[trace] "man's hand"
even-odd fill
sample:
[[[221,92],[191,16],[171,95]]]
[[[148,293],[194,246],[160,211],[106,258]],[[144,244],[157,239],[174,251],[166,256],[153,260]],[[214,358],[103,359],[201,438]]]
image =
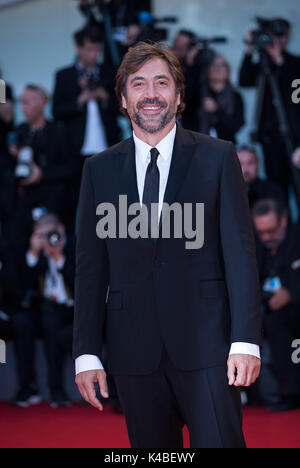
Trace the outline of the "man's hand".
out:
[[[228,372],[227,374],[230,386],[242,387],[248,387],[256,381],[259,376],[261,367],[261,361],[256,357],[251,355],[245,354],[233,354],[229,356],[227,364],[228,366]]]
[[[213,98],[207,97],[203,99],[203,107],[205,111],[209,113],[213,113],[217,112],[218,108],[218,106],[217,102]]]
[[[29,178],[24,179],[19,182],[21,186],[25,186],[32,185],[40,183],[43,177],[43,174],[42,169],[33,162],[32,161],[31,166],[32,173]]]
[[[289,292],[286,288],[282,287],[280,289],[276,291],[268,303],[268,306],[270,310],[275,311],[279,310],[287,306],[291,303],[292,303],[292,298]]]
[[[94,407],[100,411],[103,411],[103,406],[97,398],[95,389],[94,384],[97,383],[99,384],[101,395],[105,398],[109,398],[106,374],[104,370],[93,370],[84,372],[78,374],[76,378],[76,383],[78,387],[80,393],[84,400]]]
[[[30,246],[29,251],[33,256],[38,257],[43,249],[44,249],[45,243],[45,231],[43,227],[35,230],[31,236],[30,241]]]

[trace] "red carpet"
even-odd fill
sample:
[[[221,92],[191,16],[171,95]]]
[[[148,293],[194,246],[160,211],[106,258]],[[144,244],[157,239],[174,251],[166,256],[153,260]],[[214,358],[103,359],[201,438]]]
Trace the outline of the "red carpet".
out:
[[[0,403],[0,448],[129,448],[129,443],[123,416],[115,414],[107,404],[102,414],[91,408],[77,405],[67,409],[52,410],[46,403],[41,405],[27,409],[12,408],[8,404]],[[300,410],[286,413],[270,413],[263,409],[254,409],[246,408],[244,412],[244,427],[248,448],[300,448]],[[188,434],[185,430],[185,446],[188,447]]]

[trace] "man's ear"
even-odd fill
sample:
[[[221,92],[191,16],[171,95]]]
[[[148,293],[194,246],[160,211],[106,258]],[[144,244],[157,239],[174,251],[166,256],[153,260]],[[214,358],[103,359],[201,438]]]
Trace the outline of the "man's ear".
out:
[[[122,93],[121,98],[122,96],[122,107],[125,109],[127,109],[127,102],[125,97]]]

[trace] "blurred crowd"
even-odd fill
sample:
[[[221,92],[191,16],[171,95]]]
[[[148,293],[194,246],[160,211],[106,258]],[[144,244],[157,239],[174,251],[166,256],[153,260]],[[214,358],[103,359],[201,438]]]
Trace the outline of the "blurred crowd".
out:
[[[161,39],[162,31],[140,22],[140,11],[150,11],[150,1],[113,1],[109,3],[85,0],[79,0],[78,5],[86,23],[82,29],[74,34],[75,61],[69,66],[55,72],[55,84],[51,99],[52,119],[46,118],[46,108],[50,100],[47,92],[36,80],[25,86],[20,98],[23,123],[15,125],[15,100],[13,88],[8,83],[6,91],[6,103],[0,106],[0,339],[13,340],[16,359],[19,388],[17,394],[12,396],[12,403],[24,407],[41,401],[35,373],[35,338],[43,338],[47,361],[50,402],[53,407],[70,405],[64,387],[64,355],[71,354],[75,265],[76,217],[82,170],[85,159],[124,139],[124,127],[114,92],[114,79],[117,67],[116,56],[122,57],[129,47],[140,40]],[[265,406],[274,411],[292,410],[300,405],[300,366],[292,362],[292,341],[300,338],[300,227],[292,221],[290,206],[291,193],[297,193],[297,176],[300,172],[300,107],[291,100],[291,83],[300,77],[300,58],[288,53],[291,26],[286,20],[281,20],[282,31],[258,53],[253,30],[247,32],[237,87],[232,83],[230,66],[226,58],[209,49],[203,50],[195,33],[181,29],[173,40],[172,48],[182,65],[186,80],[186,106],[181,123],[185,128],[235,142],[249,197],[257,243],[257,253],[263,301],[264,345],[262,352],[262,373],[258,382],[247,394],[248,404]],[[255,146],[248,142],[237,144],[237,135],[245,123],[245,105],[238,87],[256,87],[262,72],[262,56],[267,57],[270,72],[277,80],[290,133],[293,151],[289,154],[280,127],[281,123],[276,111],[271,86],[267,84],[260,96],[260,111],[256,139],[262,149],[264,166]],[[119,36],[115,52],[105,25],[108,17]],[[118,404],[111,380],[112,401],[117,411]]]

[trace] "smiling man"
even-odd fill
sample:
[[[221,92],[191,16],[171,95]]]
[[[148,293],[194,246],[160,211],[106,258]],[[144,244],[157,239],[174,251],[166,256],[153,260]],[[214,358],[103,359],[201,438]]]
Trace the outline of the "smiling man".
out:
[[[184,108],[184,79],[178,60],[166,45],[139,43],[126,54],[117,74],[116,91],[124,113],[130,118],[134,130],[133,137],[86,161],[83,176],[79,210],[75,310],[74,347],[78,388],[85,399],[99,410],[104,409],[96,397],[94,385],[98,381],[103,398],[108,398],[106,375],[101,363],[102,344],[106,342],[108,349],[108,370],[114,376],[126,420],[131,446],[137,448],[182,448],[182,425],[188,426],[191,447],[244,447],[239,387],[252,385],[260,371],[259,346],[261,342],[260,315],[260,295],[252,227],[245,186],[240,166],[232,144],[182,129],[176,122]],[[170,238],[98,238],[96,234],[96,209],[101,202],[118,203],[119,194],[127,195],[129,203],[158,204],[160,218],[163,203],[205,203],[205,243],[201,249],[186,250],[186,236],[176,237],[173,222]]]

